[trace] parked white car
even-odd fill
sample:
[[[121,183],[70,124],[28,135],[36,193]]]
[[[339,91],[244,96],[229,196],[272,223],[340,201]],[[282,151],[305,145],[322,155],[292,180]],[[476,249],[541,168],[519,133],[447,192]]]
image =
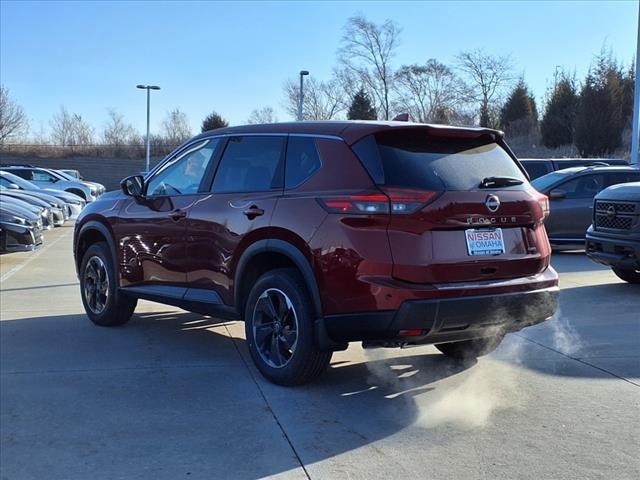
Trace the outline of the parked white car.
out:
[[[3,166],[3,170],[14,174],[42,188],[53,188],[66,191],[77,195],[84,199],[87,203],[95,201],[100,194],[104,193],[104,186],[97,184],[90,184],[86,182],[73,179],[70,179],[57,171],[38,167],[24,166]]]

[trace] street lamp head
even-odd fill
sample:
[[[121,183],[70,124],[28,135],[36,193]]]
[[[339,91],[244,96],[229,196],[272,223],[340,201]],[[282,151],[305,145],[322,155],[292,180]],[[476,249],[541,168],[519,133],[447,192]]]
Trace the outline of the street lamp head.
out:
[[[141,89],[145,89],[146,87],[145,85],[139,84],[136,87],[136,88]]]
[[[154,90],[160,90],[160,87],[158,86],[150,86],[147,88]]]
[[[309,75],[309,71],[303,70],[301,70],[300,73],[301,76],[304,76]]]
[[[160,90],[160,88],[159,86],[151,85],[144,85],[140,84],[135,87],[139,89],[156,90]]]

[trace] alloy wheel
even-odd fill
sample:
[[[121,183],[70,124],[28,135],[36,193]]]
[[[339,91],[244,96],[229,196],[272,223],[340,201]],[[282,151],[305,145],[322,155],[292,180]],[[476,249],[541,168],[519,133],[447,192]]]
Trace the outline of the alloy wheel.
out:
[[[282,368],[289,363],[295,352],[298,336],[298,323],[296,311],[289,297],[279,289],[269,288],[262,293],[258,299],[254,308],[252,322],[253,340],[262,359],[270,366],[276,368]]]
[[[97,315],[104,311],[109,297],[109,280],[105,264],[101,258],[97,256],[92,256],[86,264],[84,272],[84,291],[86,303],[92,312]]]

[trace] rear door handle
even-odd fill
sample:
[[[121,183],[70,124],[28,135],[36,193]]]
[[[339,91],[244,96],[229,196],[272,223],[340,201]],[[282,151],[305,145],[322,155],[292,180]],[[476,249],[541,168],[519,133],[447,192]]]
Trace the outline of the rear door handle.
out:
[[[249,220],[253,220],[255,218],[264,214],[264,210],[260,208],[255,205],[251,205],[248,209],[244,210],[243,213]]]
[[[169,216],[172,220],[177,221],[181,220],[187,216],[187,212],[181,209],[175,209]]]

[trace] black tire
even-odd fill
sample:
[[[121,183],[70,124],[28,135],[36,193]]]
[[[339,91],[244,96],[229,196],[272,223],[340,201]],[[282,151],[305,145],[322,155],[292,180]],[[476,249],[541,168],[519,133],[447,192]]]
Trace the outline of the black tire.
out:
[[[434,345],[438,350],[447,356],[459,360],[471,360],[488,354],[494,351],[499,345],[504,337],[502,334],[495,336],[475,339],[457,342],[444,343]]]
[[[116,287],[116,273],[108,246],[103,242],[98,242],[91,245],[84,254],[80,269],[80,287],[82,301],[87,315],[94,324],[101,326],[117,326],[125,324],[131,318],[138,300],[119,293]],[[104,266],[104,274],[94,275],[94,269],[100,271]],[[95,277],[108,279],[105,286],[104,280],[96,282]],[[104,289],[98,287],[94,288],[98,282]]]
[[[613,272],[621,279],[627,282],[634,284],[640,284],[640,272],[634,270],[628,269],[624,269],[612,268]]]
[[[245,328],[247,345],[255,365],[265,378],[278,385],[290,386],[308,383],[320,376],[328,366],[332,355],[332,351],[321,351],[316,346],[314,330],[314,317],[312,303],[305,284],[301,277],[295,269],[282,268],[265,273],[256,282],[249,293],[245,306]],[[265,305],[271,305],[275,317],[270,316]],[[269,321],[270,317],[277,319]]]

